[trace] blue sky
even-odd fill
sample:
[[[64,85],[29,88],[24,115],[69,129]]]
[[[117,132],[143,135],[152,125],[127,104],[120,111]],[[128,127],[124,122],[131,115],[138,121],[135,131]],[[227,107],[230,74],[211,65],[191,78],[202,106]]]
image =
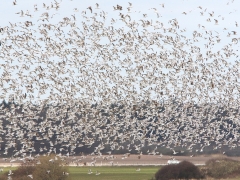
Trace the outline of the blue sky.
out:
[[[58,10],[49,8],[49,10],[43,7],[43,2],[47,8],[56,2],[54,1],[38,0],[17,0],[17,5],[13,5],[13,1],[4,0],[0,2],[0,10],[1,22],[0,27],[10,26],[10,22],[12,24],[22,22],[31,21],[36,26],[42,22],[39,19],[43,13],[48,12],[50,15],[55,17],[50,20],[50,23],[55,24],[65,17],[73,17],[70,15],[75,15],[77,24],[81,24],[81,22],[86,20],[82,18],[82,11],[86,11],[86,16],[92,16],[88,7],[91,6],[94,14],[95,13],[101,14],[104,10],[106,17],[107,24],[110,24],[111,18],[119,19],[119,13],[129,14],[133,20],[136,20],[139,24],[141,19],[144,19],[143,14],[147,14],[146,19],[152,20],[153,23],[157,21],[161,22],[168,27],[170,20],[177,19],[180,29],[185,29],[186,31],[182,33],[187,37],[192,38],[192,34],[195,30],[203,32],[207,31],[211,31],[214,37],[218,35],[221,40],[220,44],[214,46],[212,50],[218,51],[224,46],[232,42],[232,38],[239,38],[239,29],[236,25],[240,26],[240,12],[238,7],[240,7],[240,1],[210,0],[175,0],[159,1],[147,0],[149,1],[142,0],[126,1],[114,0],[98,1],[90,0],[86,1],[74,0],[66,0],[58,1],[60,6]],[[114,11],[113,7],[118,5],[122,5],[123,11]],[[204,51],[204,41],[194,43]],[[123,26],[123,22],[119,21],[114,24],[114,28]],[[131,13],[129,13],[127,9],[129,5],[128,1],[132,3]],[[232,49],[239,49],[239,43]],[[24,16],[20,18],[21,11],[24,11]],[[99,5],[99,9],[96,9],[96,1]],[[237,35],[232,35],[232,31],[236,31]],[[235,59],[231,59],[227,60],[234,63]],[[37,7],[38,11],[34,12],[34,7]],[[102,41],[103,45],[107,39],[103,39]],[[228,33],[231,33],[231,37],[227,37]],[[215,20],[219,21],[216,25]],[[210,22],[206,21],[210,18]],[[31,17],[26,15],[27,14],[31,15]],[[5,38],[0,35],[0,38]],[[160,16],[158,18],[156,13]]]
[[[218,0],[190,0],[178,0],[158,1],[148,0],[150,1],[139,0],[131,1],[132,5],[130,16],[138,21],[143,18],[143,14],[147,14],[147,18],[153,21],[159,21],[167,24],[170,20],[176,18],[178,21],[181,29],[186,28],[186,34],[188,33],[191,35],[194,30],[199,30],[199,26],[203,27],[207,30],[216,31],[221,35],[225,35],[228,32],[237,31],[239,27],[236,27],[236,23],[240,24],[240,10],[236,7],[240,7],[240,1]],[[49,12],[49,14],[54,14],[54,19],[52,19],[52,23],[57,23],[62,17],[71,17],[71,15],[75,15],[78,22],[82,22],[81,12],[86,10],[87,16],[91,15],[89,10],[87,9],[90,5],[95,13],[100,13],[102,10],[107,12],[108,19],[114,18],[118,18],[120,11],[114,11],[112,6],[121,5],[123,9],[122,13],[127,14],[129,5],[128,1],[121,1],[117,0],[109,1],[98,1],[90,0],[86,1],[74,0],[66,0],[56,1],[60,3],[60,7],[58,11],[52,9],[48,10],[43,8],[43,3],[50,7],[54,2],[43,0],[18,0],[17,5],[13,6],[13,1],[1,1],[0,5],[1,27],[6,26],[10,26],[9,22],[13,23],[31,21],[37,24],[37,21],[43,12]],[[25,13],[29,12],[32,16],[31,18],[28,16],[20,17],[19,12],[20,14],[21,10]],[[152,8],[156,8],[156,10],[160,16],[158,19],[156,14]],[[96,1],[99,5],[99,9],[95,9]],[[34,4],[38,9],[37,13],[34,10]],[[214,19],[218,20],[218,25],[215,25]],[[206,22],[209,17],[212,22]],[[210,13],[213,13],[213,17],[210,17]],[[221,37],[223,41],[225,41],[224,36]],[[164,3],[164,9],[162,6]],[[74,11],[76,7],[77,11]],[[200,15],[202,11],[203,15]]]
[[[234,28],[234,20],[238,21],[240,13],[237,7],[240,7],[240,2],[235,0],[236,1],[216,0],[200,0],[179,0],[157,1],[150,0],[146,1],[142,0],[135,0],[131,2],[133,7],[131,11],[137,13],[132,13],[138,15],[146,13],[152,15],[153,10],[148,10],[151,8],[156,8],[159,13],[162,17],[161,20],[175,18],[179,20],[183,26],[190,28],[195,28],[192,23],[203,23],[208,27],[219,29],[211,23],[207,25],[205,20],[209,17],[209,13],[214,12],[214,18],[219,19],[219,27]],[[86,1],[74,0],[63,0],[58,2],[60,3],[60,7],[57,13],[58,13],[62,16],[72,14],[80,14],[82,11],[87,9],[87,7],[92,6],[94,12],[99,11],[94,9],[97,1],[100,9],[108,13],[108,15],[113,17],[119,14],[113,11],[113,6],[120,5],[123,7],[123,11],[127,12],[127,7],[129,7],[128,1],[110,0],[112,1],[98,1],[90,0]],[[8,22],[17,22],[27,19],[25,18],[19,18],[19,15],[14,14],[23,10],[25,13],[28,9],[30,13],[34,15],[34,17],[29,19],[35,20],[36,16],[34,10],[34,5],[38,5],[39,13],[47,11],[43,9],[43,2],[47,6],[51,6],[51,1],[41,0],[18,0],[17,5],[13,6],[13,1],[0,1],[1,26],[8,25]],[[205,10],[204,16],[200,16],[200,12]],[[80,11],[78,12],[74,12],[73,9],[76,8]],[[226,20],[220,20],[223,16]],[[164,4],[164,8],[162,8],[161,4]],[[182,14],[185,11],[187,15]],[[201,6],[202,10],[198,7]],[[151,17],[154,19],[154,16]],[[217,16],[221,15],[221,17]]]

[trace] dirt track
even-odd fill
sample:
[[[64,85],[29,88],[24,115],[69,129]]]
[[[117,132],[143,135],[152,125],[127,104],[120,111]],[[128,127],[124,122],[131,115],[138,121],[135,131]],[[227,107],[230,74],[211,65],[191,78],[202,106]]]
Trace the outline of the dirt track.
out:
[[[141,155],[140,159],[138,159],[138,155],[130,155],[129,157],[125,157],[122,155],[103,155],[102,157],[90,156],[86,156],[82,157],[78,156],[72,157],[67,158],[68,165],[73,166],[83,166],[85,161],[87,166],[118,166],[134,166],[155,165],[163,165],[168,163],[166,162],[174,156],[165,156],[160,157],[157,155]],[[228,156],[218,155],[213,155],[211,156],[198,156],[194,157],[184,156],[175,156],[173,157],[177,160],[181,161],[186,160],[191,162],[197,165],[204,165],[209,159],[214,158],[225,158]],[[10,162],[9,158],[8,160],[0,159],[0,166],[4,167],[11,166],[18,166],[23,162],[19,161],[14,161]],[[240,161],[240,157],[227,157],[229,158]]]
[[[123,155],[114,155],[114,160],[110,158],[107,160],[100,159],[96,159],[96,165],[104,165],[102,166],[108,165],[112,165],[112,163],[113,161],[113,165],[125,166],[130,165],[162,165],[167,164],[167,161],[171,159],[173,156],[162,156],[162,157],[150,155],[142,155],[140,159],[138,159],[138,155],[130,155],[129,157],[125,158],[123,158]],[[181,161],[186,160],[191,162],[197,165],[203,165],[210,159],[220,157],[225,157],[227,156],[221,156],[217,155],[215,156],[198,156],[194,157],[184,156],[175,156],[173,157],[177,160]],[[91,160],[91,156],[90,156],[85,159],[81,161],[83,162],[87,162],[87,165],[91,165],[91,162],[93,162],[93,160]],[[240,161],[240,157],[228,157],[229,158]],[[108,157],[110,156],[105,156]]]

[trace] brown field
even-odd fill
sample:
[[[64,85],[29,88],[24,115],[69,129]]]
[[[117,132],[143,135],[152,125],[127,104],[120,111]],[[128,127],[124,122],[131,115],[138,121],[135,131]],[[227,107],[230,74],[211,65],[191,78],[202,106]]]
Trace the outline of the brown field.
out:
[[[173,157],[177,160],[181,161],[186,160],[191,162],[195,164],[196,165],[205,165],[205,164],[209,159],[216,158],[229,158],[240,161],[240,157],[229,157],[222,155],[204,155],[191,157],[189,156],[170,156],[164,155],[161,157],[157,155],[141,155],[141,159],[138,159],[138,155],[131,154],[131,155],[125,158],[124,157],[123,155],[104,155],[101,157],[93,156],[87,155],[89,156],[73,156],[66,159],[66,165],[73,166],[84,166],[84,161],[86,164],[86,166],[139,166],[154,166],[163,165],[167,164],[167,161]],[[11,159],[5,160],[2,157],[0,160],[0,167],[17,166],[18,166],[23,162],[19,160],[9,162],[11,161],[9,160]],[[103,157],[107,158],[104,161]],[[96,158],[95,160],[92,158]]]

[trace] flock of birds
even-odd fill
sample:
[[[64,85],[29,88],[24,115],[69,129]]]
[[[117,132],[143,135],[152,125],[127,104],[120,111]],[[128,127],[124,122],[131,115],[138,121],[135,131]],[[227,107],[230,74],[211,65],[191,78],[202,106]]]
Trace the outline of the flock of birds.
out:
[[[73,8],[73,14],[56,22],[58,15],[57,11],[61,8],[61,2],[55,0],[49,4],[45,4],[41,7],[34,5],[34,11],[38,13],[44,11],[36,21],[36,16],[29,10],[15,13],[25,20],[17,23],[10,22],[8,26],[0,27],[0,57],[1,61],[0,70],[0,98],[8,101],[1,104],[0,109],[0,119],[1,147],[2,155],[9,156],[13,158],[24,157],[33,153],[48,154],[53,152],[65,156],[75,155],[80,151],[94,155],[110,154],[122,151],[132,153],[147,153],[153,155],[160,154],[162,148],[170,149],[174,155],[185,151],[192,152],[203,152],[209,147],[215,150],[223,148],[234,149],[238,147],[240,143],[239,135],[240,131],[239,113],[240,77],[239,48],[238,22],[233,22],[234,29],[223,28],[220,32],[206,29],[204,24],[200,24],[192,33],[181,27],[177,18],[169,19],[167,24],[162,22],[162,16],[159,9],[167,7],[163,4],[149,10],[149,14],[138,13],[137,18],[131,17],[138,12],[133,12],[134,6],[131,2],[127,7],[115,5],[112,10],[119,15],[108,18],[108,12],[101,9],[101,5],[90,6],[80,13],[78,8]],[[207,23],[212,23],[217,26],[225,18],[199,6],[199,14],[207,19]],[[226,44],[221,42],[224,35]],[[13,6],[19,5],[15,0]],[[156,16],[154,21],[151,16]],[[187,15],[188,11],[182,14]]]

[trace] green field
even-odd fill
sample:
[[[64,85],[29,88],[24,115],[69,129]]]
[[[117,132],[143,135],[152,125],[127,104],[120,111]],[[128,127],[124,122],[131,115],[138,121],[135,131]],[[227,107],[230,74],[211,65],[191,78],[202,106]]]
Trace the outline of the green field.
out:
[[[108,180],[148,180],[152,179],[159,168],[154,166],[137,167],[138,168],[140,168],[140,171],[136,171],[136,167],[131,166],[129,167],[70,167],[69,169],[71,177],[71,180],[97,180],[101,179]],[[88,173],[89,168],[93,172],[92,174],[88,174]],[[100,175],[96,175],[96,171],[97,171],[101,174]]]
[[[125,167],[121,166],[117,167],[115,166],[113,167],[69,167],[69,173],[70,171],[69,179],[72,180],[154,180],[154,176],[157,171],[160,167],[152,166],[143,166],[135,167],[131,166]],[[17,168],[16,167],[8,168],[10,167],[5,167],[4,169],[3,167],[3,172],[0,172],[0,176],[5,172],[9,172],[9,169],[13,170]],[[240,177],[236,178],[228,178],[228,180],[239,180],[240,178]],[[88,173],[89,168],[90,170],[91,168],[92,174],[88,174]],[[97,170],[101,174],[97,175],[95,174]],[[136,171],[136,168],[140,168],[140,171]]]
[[[117,166],[119,167],[114,166],[116,167],[69,167],[70,177],[71,180],[149,180],[154,179],[154,175],[160,167],[151,166],[135,167],[132,166],[128,167]],[[9,170],[9,168],[3,168],[3,173]],[[88,174],[88,173],[89,168],[93,172],[92,174]],[[96,171],[97,171],[101,174],[100,175],[96,175]],[[140,171],[136,171],[136,168],[140,168]],[[13,170],[17,168],[11,168]]]

